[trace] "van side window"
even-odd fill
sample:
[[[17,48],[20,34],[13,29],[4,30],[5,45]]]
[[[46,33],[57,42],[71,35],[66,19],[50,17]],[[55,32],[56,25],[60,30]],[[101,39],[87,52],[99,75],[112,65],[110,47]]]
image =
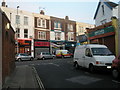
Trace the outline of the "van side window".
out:
[[[85,52],[85,55],[89,57],[92,57],[92,55],[89,48],[87,48]]]

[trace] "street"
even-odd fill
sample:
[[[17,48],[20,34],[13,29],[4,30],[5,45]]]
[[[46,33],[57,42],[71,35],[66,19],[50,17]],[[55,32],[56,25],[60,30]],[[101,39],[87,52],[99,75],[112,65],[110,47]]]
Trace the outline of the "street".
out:
[[[113,80],[111,73],[111,72],[106,71],[102,72],[104,71],[99,71],[92,74],[91,73],[90,74],[88,70],[84,68],[79,68],[81,69],[77,70],[73,67],[73,64],[72,59],[74,58],[69,58],[61,59],[63,58],[59,58],[55,59],[39,60],[30,61],[16,62],[16,65],[29,65],[35,67],[36,70],[45,88],[45,89],[50,88],[120,88],[120,82],[115,80]]]

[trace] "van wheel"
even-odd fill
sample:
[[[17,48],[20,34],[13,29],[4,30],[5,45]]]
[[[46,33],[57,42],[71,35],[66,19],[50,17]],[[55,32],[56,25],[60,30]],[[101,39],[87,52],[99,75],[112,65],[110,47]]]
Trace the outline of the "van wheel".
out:
[[[117,69],[113,69],[112,71],[112,75],[114,79],[118,79],[119,77],[119,73]]]
[[[34,58],[30,58],[30,61],[34,60],[32,59]]]
[[[76,70],[77,69],[78,71],[79,67],[79,66],[77,62],[74,62],[74,66]]]
[[[92,74],[95,70],[94,67],[91,63],[89,66],[89,70]]]
[[[45,60],[45,57],[43,57],[42,60]]]

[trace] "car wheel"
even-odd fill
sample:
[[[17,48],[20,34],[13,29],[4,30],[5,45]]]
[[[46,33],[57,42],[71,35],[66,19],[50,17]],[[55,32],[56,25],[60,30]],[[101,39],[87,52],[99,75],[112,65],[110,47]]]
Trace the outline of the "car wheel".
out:
[[[34,58],[30,58],[30,61],[34,60],[32,59]]]
[[[55,59],[54,55],[53,58],[54,59]]]
[[[114,79],[118,79],[119,77],[119,73],[117,69],[113,69],[112,71],[112,75]]]
[[[94,71],[95,70],[93,65],[91,63],[89,66],[89,70],[92,74]]]
[[[20,63],[21,59],[21,58],[19,58],[18,60]]]

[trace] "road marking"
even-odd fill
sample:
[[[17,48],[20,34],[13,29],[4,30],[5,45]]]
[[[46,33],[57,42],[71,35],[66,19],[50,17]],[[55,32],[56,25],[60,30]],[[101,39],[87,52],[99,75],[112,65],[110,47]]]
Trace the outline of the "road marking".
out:
[[[98,81],[102,80],[102,79],[88,76],[77,76],[79,77],[75,77],[67,79],[65,79],[74,83],[77,83],[85,85],[97,82]]]
[[[37,71],[36,71],[35,67],[32,67],[34,71],[38,84],[41,90],[45,90],[45,88],[39,76],[38,75]]]
[[[118,83],[120,84],[120,82],[115,80],[112,80],[113,82]]]
[[[60,66],[60,65],[52,63],[48,63],[48,64],[54,65],[58,67]]]

